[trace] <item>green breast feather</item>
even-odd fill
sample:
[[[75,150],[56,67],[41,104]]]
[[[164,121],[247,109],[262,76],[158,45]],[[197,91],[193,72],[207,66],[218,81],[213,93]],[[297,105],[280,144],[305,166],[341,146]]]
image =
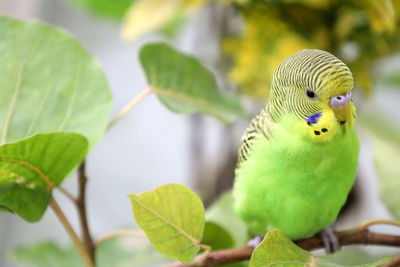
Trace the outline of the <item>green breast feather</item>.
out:
[[[274,76],[269,103],[253,121],[243,137],[237,168],[233,193],[235,198],[235,211],[245,222],[252,233],[264,235],[270,228],[279,228],[290,239],[299,239],[311,236],[334,222],[353,184],[357,168],[359,141],[354,128],[355,108],[350,98],[353,83],[350,71],[340,60],[326,52],[317,50],[303,50],[282,62]],[[298,60],[303,66],[295,67]],[[295,73],[287,73],[295,69]]]
[[[237,171],[234,190],[235,201],[235,210],[246,223],[251,231],[258,234],[265,234],[268,228],[273,227],[280,228],[286,236],[292,239],[304,238],[312,235],[333,223],[341,207],[345,201],[353,183],[357,166],[357,159],[359,143],[353,127],[345,132],[338,134],[329,142],[322,144],[316,144],[306,139],[303,134],[299,134],[299,128],[295,126],[297,119],[288,117],[272,127],[271,132],[273,138],[267,139],[261,135],[254,142],[251,155],[241,166]]]

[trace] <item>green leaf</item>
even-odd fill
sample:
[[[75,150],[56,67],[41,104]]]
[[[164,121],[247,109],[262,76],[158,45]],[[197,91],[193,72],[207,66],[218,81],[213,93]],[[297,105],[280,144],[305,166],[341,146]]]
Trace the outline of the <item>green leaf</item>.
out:
[[[107,0],[68,0],[71,2],[89,11],[90,13],[104,17],[121,20],[123,16],[129,7],[135,0],[111,0],[113,1]]]
[[[283,266],[287,267],[308,266],[317,266],[321,267],[338,266],[342,266],[331,262],[332,256],[321,258],[314,257],[311,253],[295,245],[291,240],[284,236],[279,229],[274,229],[269,231],[262,242],[254,251],[250,260],[249,267]],[[375,267],[388,262],[391,258],[386,258],[373,263],[362,264],[363,267]]]
[[[234,199],[231,191],[230,191],[223,194],[207,209],[206,214],[206,220],[210,222],[214,222],[220,226],[226,231],[227,231],[234,240],[234,246],[238,247],[246,245],[248,240],[248,233],[247,228],[243,221],[236,214],[233,209],[233,205]]]
[[[122,238],[113,238],[107,240],[99,245],[96,249],[96,266],[101,267],[135,267],[154,266],[155,263],[168,263],[168,259],[162,256],[153,249],[146,240],[142,239]],[[48,241],[24,247],[20,247],[14,250],[11,256],[19,263],[37,267],[83,267],[85,266],[75,246],[71,244],[62,247],[50,241]]]
[[[0,206],[0,214],[6,212],[13,212],[11,210],[6,207],[2,206]]]
[[[170,38],[175,37],[179,32],[182,28],[183,26],[186,22],[187,21],[187,17],[185,16],[177,16],[171,20],[163,26],[160,30],[161,33]]]
[[[328,261],[336,264],[340,264],[344,266],[354,266],[371,267],[386,263],[392,259],[386,255],[375,255],[375,253],[369,254],[366,250],[362,248],[346,247],[342,247],[340,250],[332,254],[328,254],[321,258]]]
[[[249,267],[261,267],[274,265],[275,266],[299,266],[307,265],[314,266],[310,263],[317,263],[316,258],[312,256],[310,252],[304,250],[295,245],[292,241],[283,235],[279,229],[274,229],[269,231],[262,242],[254,251],[250,260]]]
[[[40,219],[48,206],[51,196],[52,188],[60,184],[63,180],[84,158],[87,152],[88,144],[86,138],[81,135],[73,133],[51,133],[49,134],[39,134],[27,139],[14,143],[6,144],[0,147],[0,206],[4,206],[16,213],[29,222],[34,222]]]
[[[154,43],[143,46],[140,52],[140,60],[150,85],[164,105],[173,112],[180,113],[185,113],[202,112],[213,116],[226,123],[231,123],[239,116],[245,116],[246,114],[237,98],[218,89],[213,75],[194,57],[181,53],[164,43]]]
[[[195,193],[185,186],[177,184],[170,184],[159,187],[154,190],[145,192],[140,194],[129,194],[131,201],[134,215],[137,223],[147,235],[151,243],[157,251],[173,259],[186,263],[191,262],[200,249],[200,241],[202,238],[204,230],[204,208],[200,199]]]
[[[77,250],[72,244],[68,246],[63,248],[50,241],[46,241],[31,246],[25,247],[20,247],[14,250],[11,255],[17,261],[22,264],[29,264],[29,266],[44,267],[55,267],[53,266],[62,267],[84,267],[85,265],[81,259],[80,255]]]
[[[170,262],[170,259],[161,255],[155,251],[146,238],[118,237],[116,238],[109,239],[99,245],[96,251],[96,261],[100,267],[108,267],[112,266],[121,267],[135,267],[133,266],[142,267],[146,266],[153,267],[157,262],[157,266],[161,263],[165,264]]]
[[[212,250],[217,250],[230,248],[234,247],[234,241],[229,232],[228,232],[223,228],[217,224],[213,222],[206,222],[204,231],[204,235],[202,241],[203,244],[210,246]]]
[[[111,95],[106,78],[99,63],[85,51],[83,47],[72,37],[63,30],[37,22],[16,20],[0,14],[0,30],[1,34],[0,49],[0,144],[14,142],[32,136],[37,133],[62,132],[76,132],[85,136],[88,140],[91,148],[99,141],[108,122],[111,109]]]

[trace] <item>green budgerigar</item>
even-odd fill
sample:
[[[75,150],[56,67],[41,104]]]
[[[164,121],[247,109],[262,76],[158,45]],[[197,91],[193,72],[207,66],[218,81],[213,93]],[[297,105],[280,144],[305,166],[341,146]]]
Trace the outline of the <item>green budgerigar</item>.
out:
[[[262,235],[272,228],[278,228],[288,237],[294,240],[309,237],[329,226],[334,222],[353,184],[357,168],[359,141],[354,128],[356,112],[350,96],[354,84],[352,75],[348,67],[339,59],[327,52],[319,50],[302,50],[282,61],[273,75],[270,95],[268,103],[252,121],[243,137],[239,155],[233,192],[235,200],[234,206],[237,213],[244,221],[252,233]]]

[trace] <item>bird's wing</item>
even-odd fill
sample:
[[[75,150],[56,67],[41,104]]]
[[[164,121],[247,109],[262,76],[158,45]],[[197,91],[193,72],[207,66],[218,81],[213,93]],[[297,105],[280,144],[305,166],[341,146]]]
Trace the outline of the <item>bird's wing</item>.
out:
[[[252,146],[254,142],[257,137],[262,136],[268,139],[270,138],[270,126],[273,121],[271,116],[268,110],[268,105],[261,110],[261,112],[251,121],[250,125],[245,132],[242,138],[242,143],[239,152],[237,166],[239,168],[240,164],[247,160],[252,150]]]

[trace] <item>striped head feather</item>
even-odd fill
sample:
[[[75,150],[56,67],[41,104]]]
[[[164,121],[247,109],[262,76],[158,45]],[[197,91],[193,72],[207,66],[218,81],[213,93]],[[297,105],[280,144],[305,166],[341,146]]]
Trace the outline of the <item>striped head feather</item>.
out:
[[[279,65],[272,78],[272,82],[271,93],[269,101],[269,111],[275,121],[281,114],[292,113],[304,119],[320,112],[329,106],[332,97],[341,95],[345,96],[354,87],[353,77],[348,67],[340,60],[328,52],[314,49],[304,49],[287,58]]]

